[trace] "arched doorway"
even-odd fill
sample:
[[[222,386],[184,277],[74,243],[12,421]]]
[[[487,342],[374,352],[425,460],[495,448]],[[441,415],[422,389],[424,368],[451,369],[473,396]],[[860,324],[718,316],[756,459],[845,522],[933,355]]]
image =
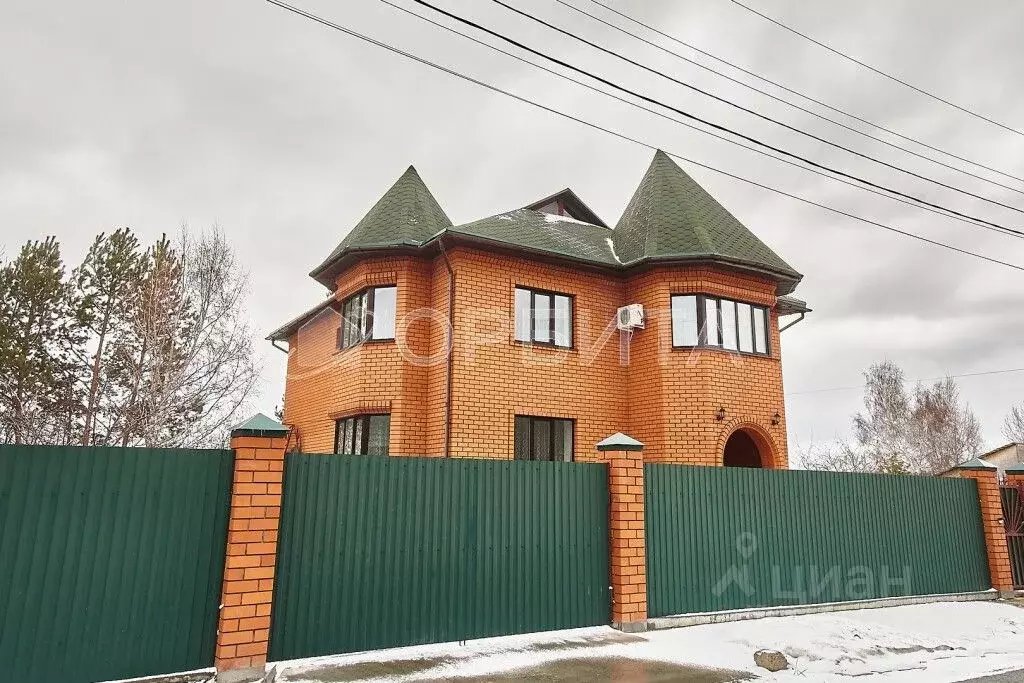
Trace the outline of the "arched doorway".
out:
[[[743,429],[738,429],[727,440],[724,450],[723,466],[730,467],[760,468],[770,466],[770,454],[762,452],[757,440],[754,436]]]

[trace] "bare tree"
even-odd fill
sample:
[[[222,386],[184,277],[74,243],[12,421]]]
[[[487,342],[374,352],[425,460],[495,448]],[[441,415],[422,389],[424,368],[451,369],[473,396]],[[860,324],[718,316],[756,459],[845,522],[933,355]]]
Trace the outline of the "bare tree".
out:
[[[956,383],[948,377],[928,387],[918,383],[911,394],[906,391],[906,379],[901,369],[891,361],[873,364],[865,373],[864,411],[853,416],[854,444],[841,442],[833,447],[812,447],[803,459],[808,468],[836,471],[882,472],[896,474],[934,474],[976,455],[981,450],[982,442],[979,423],[969,406],[962,404]]]
[[[197,447],[223,444],[229,427],[237,420],[255,391],[261,370],[254,359],[251,334],[244,313],[247,276],[239,267],[223,234],[215,228],[192,238],[184,228],[176,247],[164,239],[150,251],[143,285],[132,311],[132,334],[119,345],[118,379],[127,388],[125,401],[119,410],[121,443],[154,446]]]
[[[919,470],[924,473],[935,473],[944,471],[969,458],[977,455],[982,449],[982,442],[980,424],[969,407],[961,405],[958,387],[952,378],[948,377],[927,388],[919,383],[915,388],[914,403],[910,418],[912,444]]]
[[[1006,439],[1014,443],[1024,443],[1024,404],[1012,406],[1004,421],[1002,432]]]
[[[806,447],[798,450],[798,459],[806,469],[834,472],[876,472],[877,468],[875,461],[863,450],[851,447],[848,443],[841,441],[835,444],[825,445],[813,442]]]

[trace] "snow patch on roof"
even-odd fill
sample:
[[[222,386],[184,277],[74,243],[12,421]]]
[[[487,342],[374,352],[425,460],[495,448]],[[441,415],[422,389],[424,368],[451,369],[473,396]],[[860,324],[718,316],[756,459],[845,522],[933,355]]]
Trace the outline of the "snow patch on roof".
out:
[[[621,259],[618,256],[615,250],[613,239],[610,237],[605,237],[606,241],[613,257],[618,263],[622,263]]]
[[[507,214],[501,214],[497,216],[498,219],[503,220],[511,221],[515,219],[511,216]]]
[[[593,225],[568,216],[552,214],[544,214],[545,221],[549,223],[564,222],[576,223],[583,225]]]

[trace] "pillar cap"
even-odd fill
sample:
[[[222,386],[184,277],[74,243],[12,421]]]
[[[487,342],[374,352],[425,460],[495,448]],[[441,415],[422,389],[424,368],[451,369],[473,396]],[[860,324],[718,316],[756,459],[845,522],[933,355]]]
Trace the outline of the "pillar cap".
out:
[[[643,443],[621,432],[617,432],[597,443],[596,447],[598,451],[642,451],[644,446]]]
[[[976,458],[965,463],[956,466],[952,469],[959,470],[998,470],[997,466],[979,458]]]
[[[261,413],[258,413],[232,428],[230,437],[251,436],[281,437],[288,434],[289,429],[275,420]]]

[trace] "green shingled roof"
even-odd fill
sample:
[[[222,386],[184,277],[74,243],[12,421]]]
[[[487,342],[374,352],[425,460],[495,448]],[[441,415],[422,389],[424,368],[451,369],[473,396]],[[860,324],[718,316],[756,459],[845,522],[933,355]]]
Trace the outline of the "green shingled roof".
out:
[[[421,248],[445,235],[460,236],[602,266],[625,267],[644,262],[662,260],[710,261],[764,272],[777,278],[779,295],[791,292],[801,276],[746,228],[665,154],[659,150],[614,230],[562,216],[552,216],[525,207],[454,227],[412,165],[347,235],[327,259],[310,274],[329,287],[333,279],[330,270],[346,252],[393,247]]]
[[[519,209],[450,228],[447,233],[488,240],[522,248],[591,263],[610,266],[619,265],[613,249],[613,231],[608,228],[582,222],[568,217],[546,214],[529,209]]]
[[[663,152],[658,149],[652,162],[615,228],[615,246],[619,256],[625,263],[664,258],[718,259],[766,270],[790,279],[799,279],[800,275],[754,235]]]
[[[453,225],[451,221],[430,192],[412,165],[405,172],[346,236],[325,261],[310,274],[314,277],[347,251],[356,249],[393,246],[420,246],[431,237]]]

